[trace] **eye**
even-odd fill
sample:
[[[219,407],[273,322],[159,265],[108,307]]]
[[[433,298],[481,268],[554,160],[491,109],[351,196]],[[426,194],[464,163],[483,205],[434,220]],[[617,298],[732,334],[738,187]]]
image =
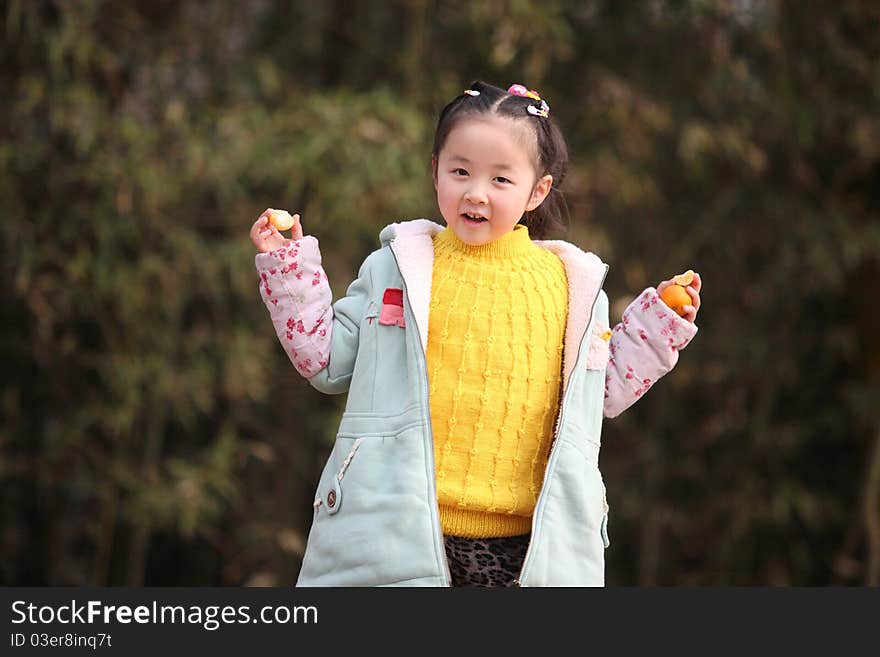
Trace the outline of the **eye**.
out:
[[[461,175],[465,176],[469,174],[468,173],[465,169],[461,168],[458,168],[453,170],[453,174],[457,175]]]
[[[502,176],[498,176],[497,178],[496,176],[496,180],[502,183],[508,183],[512,182],[511,180],[507,178]]]

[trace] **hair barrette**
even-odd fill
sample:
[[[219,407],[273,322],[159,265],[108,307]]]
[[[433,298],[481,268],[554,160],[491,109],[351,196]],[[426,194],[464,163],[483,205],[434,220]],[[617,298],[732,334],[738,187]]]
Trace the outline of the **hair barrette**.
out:
[[[542,99],[539,107],[532,105],[527,106],[527,111],[532,115],[541,117],[545,118],[549,117],[549,107],[547,103]]]
[[[532,115],[547,118],[549,114],[550,107],[540,96],[537,91],[527,89],[524,85],[518,84],[513,84],[507,90],[510,94],[533,99],[533,100],[540,101],[540,105],[531,105],[527,106],[527,111]]]
[[[470,89],[466,89],[463,93],[472,96],[479,96],[481,92],[474,90]]]

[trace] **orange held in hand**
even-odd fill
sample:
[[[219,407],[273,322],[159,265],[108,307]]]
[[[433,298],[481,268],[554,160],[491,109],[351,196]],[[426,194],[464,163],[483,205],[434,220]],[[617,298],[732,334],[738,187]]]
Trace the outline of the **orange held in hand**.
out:
[[[681,286],[686,287],[692,283],[694,278],[694,271],[690,269],[682,274],[676,276],[672,279],[674,283]]]
[[[289,213],[283,210],[274,210],[269,213],[269,221],[280,231],[289,230],[294,224],[294,219]]]
[[[693,269],[672,278],[673,284],[665,288],[660,294],[661,299],[680,316],[684,316],[683,306],[688,305],[692,305],[693,301],[685,288],[688,285],[693,281],[694,275]]]

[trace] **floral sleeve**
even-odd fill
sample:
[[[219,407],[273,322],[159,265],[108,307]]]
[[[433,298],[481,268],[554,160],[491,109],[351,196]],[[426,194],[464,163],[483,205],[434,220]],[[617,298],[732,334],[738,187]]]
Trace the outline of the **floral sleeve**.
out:
[[[332,294],[323,269],[317,239],[311,236],[306,236],[299,240],[289,241],[282,247],[271,252],[258,254],[255,259],[259,280],[260,294],[270,314],[278,339],[297,371],[306,378],[310,378],[328,365],[333,313],[331,304]]]
[[[693,338],[698,330],[697,326],[679,316],[660,299],[656,289],[648,288],[627,307],[622,316],[622,320],[613,329],[609,345],[610,355],[606,372],[604,415],[608,417],[616,417],[641,397],[660,378],[670,371],[678,361],[679,353]]]

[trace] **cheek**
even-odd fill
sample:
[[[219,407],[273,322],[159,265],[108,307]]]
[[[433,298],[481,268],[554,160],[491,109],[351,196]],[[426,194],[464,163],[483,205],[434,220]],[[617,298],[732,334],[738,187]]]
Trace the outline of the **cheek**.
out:
[[[525,206],[528,201],[528,196],[526,196],[521,193],[508,193],[500,196],[500,202],[506,207],[514,209],[518,209],[520,207]]]
[[[453,192],[448,186],[440,185],[437,190],[437,197],[438,205],[442,208],[446,208],[457,203],[456,197]]]
[[[448,182],[439,185],[438,190],[438,196],[439,196],[447,200],[452,200],[458,198],[458,191],[455,185]]]

